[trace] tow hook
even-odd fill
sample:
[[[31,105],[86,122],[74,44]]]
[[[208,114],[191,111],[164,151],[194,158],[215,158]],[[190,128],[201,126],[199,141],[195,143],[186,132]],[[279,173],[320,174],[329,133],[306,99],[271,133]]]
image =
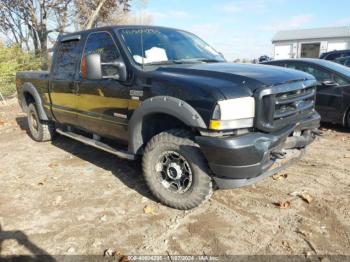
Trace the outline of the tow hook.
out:
[[[284,159],[287,153],[286,151],[282,150],[278,150],[271,152],[271,155],[278,159]]]
[[[314,136],[322,136],[323,134],[324,133],[320,130],[318,129],[314,129],[311,131]]]

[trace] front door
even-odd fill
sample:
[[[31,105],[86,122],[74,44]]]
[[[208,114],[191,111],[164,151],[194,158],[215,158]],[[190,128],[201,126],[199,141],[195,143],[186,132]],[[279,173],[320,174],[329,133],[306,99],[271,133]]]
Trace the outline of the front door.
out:
[[[298,62],[293,65],[295,65],[295,69],[303,71],[312,75],[316,78],[317,82],[316,99],[316,110],[320,113],[321,117],[321,121],[328,122],[333,122],[332,115],[337,111],[339,112],[342,106],[342,101],[341,92],[339,88],[334,86],[328,86],[322,83],[329,81],[334,81],[333,73],[325,69],[311,64]]]
[[[322,114],[321,112],[321,116],[326,116],[322,119],[326,122],[330,122],[339,123],[342,106],[342,87],[338,86],[329,86],[321,84],[317,85],[316,108],[317,109],[324,113]]]
[[[78,119],[79,126],[83,129],[105,137],[115,138],[121,140],[120,142],[126,142],[128,138],[127,126],[128,122],[128,111],[130,94],[129,93],[130,88],[122,82],[112,79],[87,80],[82,78],[80,73],[78,100],[78,106],[79,110]],[[109,63],[115,61],[122,61],[119,51],[110,32],[103,31],[91,33],[87,38],[83,53],[83,57],[90,54],[100,53],[102,63]],[[109,76],[116,74],[116,68],[110,65],[102,65],[102,73]]]
[[[57,121],[64,124],[75,125],[77,120],[77,87],[74,81],[75,74],[81,53],[81,47],[80,38],[76,38],[68,41],[59,42],[57,47],[53,64],[50,86],[50,96],[53,114]]]

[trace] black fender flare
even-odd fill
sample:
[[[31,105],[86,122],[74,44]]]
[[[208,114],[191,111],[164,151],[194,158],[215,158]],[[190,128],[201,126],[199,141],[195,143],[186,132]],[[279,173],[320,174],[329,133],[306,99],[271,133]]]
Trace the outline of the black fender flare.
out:
[[[49,120],[45,111],[44,110],[41,97],[40,96],[37,90],[33,84],[27,82],[25,83],[24,83],[21,89],[21,94],[22,100],[25,99],[24,93],[28,93],[34,98],[36,106],[36,108],[38,111],[39,116],[41,120],[47,121]],[[21,101],[22,103],[24,102],[22,101]],[[26,106],[28,106],[27,104]]]
[[[201,116],[199,114],[193,107],[184,101],[174,97],[166,96],[158,96],[149,98],[142,102],[142,104],[134,111],[132,116],[129,122],[129,144],[128,151],[136,155],[144,143],[142,135],[142,126],[144,117],[147,116],[158,113],[167,114],[176,118],[180,120],[185,124],[191,127],[201,128],[206,129],[207,127]]]

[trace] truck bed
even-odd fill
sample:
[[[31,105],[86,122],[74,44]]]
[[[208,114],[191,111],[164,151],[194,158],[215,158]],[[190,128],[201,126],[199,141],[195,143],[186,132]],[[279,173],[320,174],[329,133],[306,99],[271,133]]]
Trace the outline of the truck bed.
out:
[[[16,73],[16,79],[24,82],[29,82],[41,80],[47,81],[49,77],[49,71],[22,71]]]
[[[23,71],[21,72],[17,72],[16,75],[16,86],[18,95],[18,99],[21,105],[22,105],[22,100],[25,92],[24,89],[29,87],[30,86],[34,87],[36,89],[40,96],[43,103],[44,104],[48,104],[49,100],[48,90],[49,86],[49,79],[50,75],[49,71]]]

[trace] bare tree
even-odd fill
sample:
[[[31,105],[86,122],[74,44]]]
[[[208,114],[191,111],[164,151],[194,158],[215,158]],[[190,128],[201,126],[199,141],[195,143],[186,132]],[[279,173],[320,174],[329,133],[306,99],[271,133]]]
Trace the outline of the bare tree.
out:
[[[147,4],[147,0],[137,0],[137,3],[135,0],[134,5],[135,6],[140,8],[134,8],[133,11],[126,13],[115,12],[108,21],[107,25],[108,24],[125,25],[149,25],[153,24],[153,15],[145,10]]]
[[[104,23],[110,19],[111,15],[115,13],[121,13],[119,12],[125,13],[129,12],[130,8],[130,4],[131,0],[75,0],[75,4],[77,13],[79,27],[82,29],[89,29],[97,26]]]
[[[27,41],[29,34],[28,28],[22,25],[22,19],[23,15],[20,10],[18,6],[18,1],[16,0],[12,1],[8,1],[4,0],[0,2],[0,31],[9,39],[10,39],[21,47],[26,46],[27,50],[29,50],[29,45]]]
[[[106,24],[107,25],[152,25],[153,23],[153,17],[151,14],[144,12],[132,12],[130,13],[124,14],[114,13],[111,17]]]
[[[149,13],[144,10],[146,9],[148,2],[148,0],[133,0],[133,11],[127,12],[123,12],[120,10],[116,12],[113,12],[113,13],[108,20],[104,23],[102,24],[111,25],[136,25],[134,24],[141,25],[148,25],[153,24],[153,16]]]
[[[65,32],[76,23],[79,25],[79,29],[88,29],[104,23],[115,13],[124,14],[129,13],[131,0],[0,0],[0,31],[12,42],[16,43],[23,48],[24,47],[28,50],[34,50],[36,54],[46,56],[50,40],[55,41],[57,35]],[[46,63],[44,63],[42,68],[46,68]]]
[[[36,53],[46,53],[48,46],[48,36],[52,33],[62,33],[71,21],[73,4],[73,0],[1,0],[0,5],[0,29],[5,35],[9,35],[20,45],[26,44],[27,49],[30,49],[29,39]]]

